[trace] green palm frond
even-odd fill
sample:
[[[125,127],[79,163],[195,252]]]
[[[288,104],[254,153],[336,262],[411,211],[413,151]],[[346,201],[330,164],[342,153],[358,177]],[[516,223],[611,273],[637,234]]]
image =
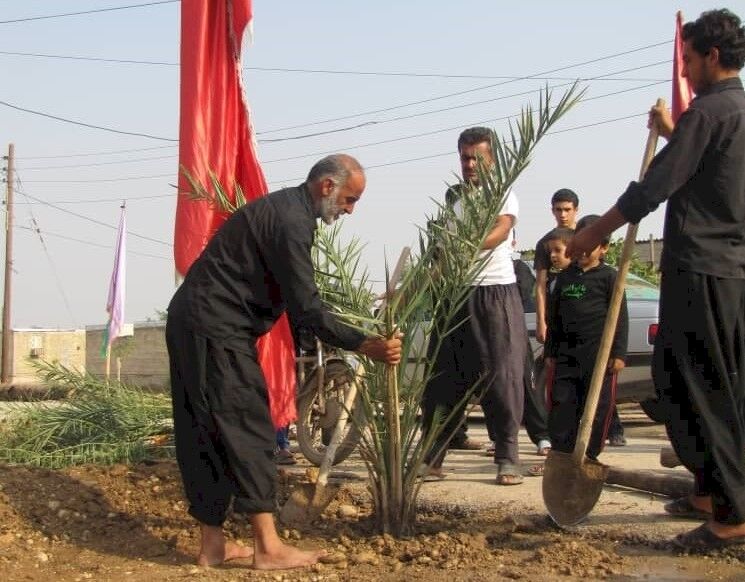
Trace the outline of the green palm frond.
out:
[[[72,387],[63,401],[29,403],[13,414],[0,431],[0,460],[9,463],[22,463],[56,468],[62,466],[92,462],[131,462],[155,455],[169,454],[167,450],[157,451],[161,447],[151,437],[172,433],[172,409],[170,397],[166,394],[149,392],[136,387],[114,382],[104,382],[85,374],[70,370],[58,364],[38,362],[36,366],[40,373],[58,383]]]

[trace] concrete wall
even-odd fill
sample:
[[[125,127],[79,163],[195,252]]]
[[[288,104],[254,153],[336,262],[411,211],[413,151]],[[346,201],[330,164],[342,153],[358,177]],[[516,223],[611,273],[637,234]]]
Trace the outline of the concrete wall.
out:
[[[133,336],[116,339],[112,347],[111,366],[111,376],[116,379],[117,369],[116,356],[119,355],[121,380],[145,387],[162,387],[168,385],[169,375],[168,355],[165,340],[165,322],[135,323]],[[105,358],[100,355],[104,326],[90,326],[85,329],[87,347],[85,362],[87,371],[95,376],[105,377]]]
[[[58,362],[66,367],[84,371],[86,364],[86,330],[19,329],[13,329],[13,366],[11,382],[15,384],[36,383],[38,379],[29,360],[39,359],[49,362]]]

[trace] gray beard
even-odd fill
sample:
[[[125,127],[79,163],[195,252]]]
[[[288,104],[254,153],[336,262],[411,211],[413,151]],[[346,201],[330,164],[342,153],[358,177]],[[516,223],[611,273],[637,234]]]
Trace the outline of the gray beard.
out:
[[[340,212],[339,206],[336,202],[336,188],[330,195],[320,200],[320,217],[325,224],[330,225],[334,223],[338,219]]]

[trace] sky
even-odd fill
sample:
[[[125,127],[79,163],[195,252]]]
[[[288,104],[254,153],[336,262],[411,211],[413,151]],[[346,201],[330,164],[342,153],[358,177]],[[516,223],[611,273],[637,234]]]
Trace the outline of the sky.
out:
[[[460,169],[455,145],[460,130],[482,124],[504,133],[505,118],[538,101],[538,90],[548,85],[557,97],[577,78],[586,90],[585,98],[539,144],[532,161],[515,186],[521,207],[517,227],[518,249],[530,248],[553,224],[548,199],[557,188],[572,188],[580,196],[580,214],[604,212],[638,174],[647,133],[646,112],[659,96],[670,100],[674,21],[677,9],[689,20],[716,6],[698,1],[630,0],[623,2],[562,1],[496,2],[492,0],[326,1],[320,2],[255,0],[252,43],[243,44],[244,80],[263,169],[272,190],[301,183],[311,165],[327,153],[346,152],[357,157],[367,169],[367,188],[353,215],[343,219],[345,236],[355,236],[365,243],[364,259],[373,279],[383,279],[386,256],[392,264],[403,246],[415,243],[417,231]],[[172,256],[179,105],[180,3],[155,1],[146,6],[50,18],[37,17],[144,4],[146,0],[0,0],[0,152],[15,146],[15,184],[12,326],[69,328],[106,323],[105,307],[121,203],[126,200],[128,230],[126,320],[140,322],[165,309],[175,288]],[[662,236],[663,208],[640,223],[639,237]],[[745,1],[727,7],[744,16]]]

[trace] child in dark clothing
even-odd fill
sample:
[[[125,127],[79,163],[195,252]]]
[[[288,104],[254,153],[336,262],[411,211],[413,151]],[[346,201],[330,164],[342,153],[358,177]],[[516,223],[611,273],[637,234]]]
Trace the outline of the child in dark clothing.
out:
[[[545,347],[547,373],[553,377],[550,393],[549,433],[554,450],[568,453],[573,450],[591,379],[607,312],[609,308],[616,270],[602,262],[610,243],[609,237],[590,253],[583,256],[557,275],[548,299],[548,335]],[[617,374],[625,365],[628,330],[628,314],[624,296],[596,415],[587,454],[593,460],[601,453],[615,405],[615,393]],[[593,223],[598,217],[592,214],[577,222],[576,233]]]

